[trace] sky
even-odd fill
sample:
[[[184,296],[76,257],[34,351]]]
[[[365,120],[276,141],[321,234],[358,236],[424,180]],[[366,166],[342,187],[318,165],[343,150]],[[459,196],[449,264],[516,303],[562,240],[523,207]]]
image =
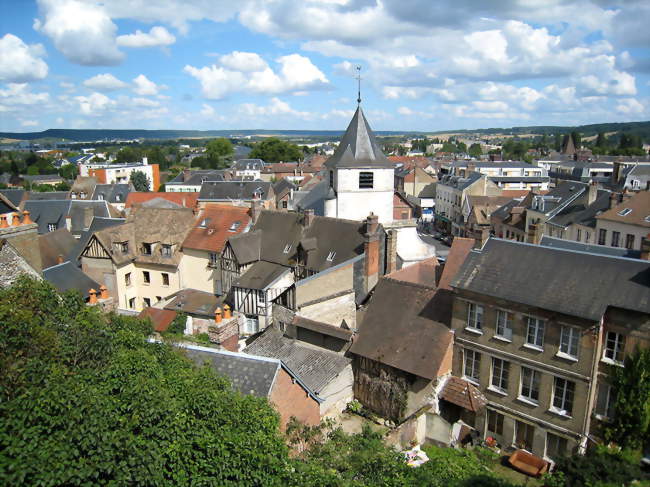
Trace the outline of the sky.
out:
[[[287,129],[344,130],[357,105],[357,69],[360,65],[362,106],[373,130],[428,131],[536,125],[574,125],[594,123],[650,120],[650,1],[552,0],[189,0],[0,0],[0,131],[30,132],[49,128],[194,129]]]

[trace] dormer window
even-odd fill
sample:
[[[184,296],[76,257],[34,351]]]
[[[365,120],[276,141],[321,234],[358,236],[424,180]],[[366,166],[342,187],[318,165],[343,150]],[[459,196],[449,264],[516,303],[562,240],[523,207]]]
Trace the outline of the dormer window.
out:
[[[234,221],[230,226],[228,231],[230,232],[234,232],[237,231],[241,224],[241,221]]]
[[[291,244],[287,244],[284,249],[283,252],[284,254],[288,254],[290,251],[292,247],[292,245]]]
[[[628,208],[625,208],[617,213],[619,214],[617,215],[622,216],[626,216],[632,212],[632,209]]]
[[[152,244],[148,243],[143,243],[142,246],[142,254],[145,255],[151,255],[152,251]]]
[[[118,248],[119,248],[121,252],[125,254],[129,252],[129,248],[128,241],[124,242],[122,242],[118,243]]]
[[[205,219],[202,219],[199,225],[199,228],[206,228],[209,220],[208,218],[203,218]]]
[[[326,260],[329,262],[333,262],[334,258],[335,258],[336,252],[334,251],[330,251],[328,255]]]
[[[161,249],[161,255],[164,257],[171,257],[172,253],[172,246],[169,244],[162,244]]]
[[[373,172],[365,172],[363,171],[359,173],[359,189],[373,189],[374,177],[374,176]]]

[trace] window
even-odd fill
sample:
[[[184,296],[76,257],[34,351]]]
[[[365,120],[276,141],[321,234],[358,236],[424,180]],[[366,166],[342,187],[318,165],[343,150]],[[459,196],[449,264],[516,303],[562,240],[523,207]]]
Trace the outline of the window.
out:
[[[532,452],[533,441],[534,435],[534,428],[532,425],[516,420],[515,425],[515,442],[518,447],[525,449]]]
[[[158,302],[162,301],[162,297],[160,296],[156,296],[156,302]]]
[[[125,281],[125,284],[128,288],[128,286],[131,286],[131,273],[126,273],[124,277]]]
[[[217,267],[218,259],[218,253],[211,252],[210,254],[209,252],[209,261],[208,266],[211,267]]]
[[[564,354],[568,355],[572,357],[577,358],[579,345],[580,331],[578,328],[567,326],[562,326],[561,333],[560,342],[560,346],[559,351]]]
[[[127,254],[129,251],[128,241],[126,242],[122,242],[118,244],[120,247],[121,252]]]
[[[614,247],[619,247],[620,233],[621,232],[613,231],[612,233],[611,242],[611,246]]]
[[[546,457],[556,460],[560,458],[565,456],[567,451],[567,439],[556,435],[551,433],[547,433],[546,438]]]
[[[169,274],[167,273],[161,273],[162,279],[162,285],[165,286],[169,286],[170,281],[169,278]]]
[[[244,326],[243,334],[251,335],[259,331],[259,320],[257,316],[253,315],[245,315]]]
[[[614,332],[609,331],[607,335],[605,343],[604,359],[617,363],[623,363],[624,335]]]
[[[480,381],[480,353],[472,350],[464,349],[464,374],[465,378],[477,383]]]
[[[598,386],[598,391],[595,410],[596,414],[599,416],[607,418],[613,418],[613,401],[614,397],[611,385],[604,383],[599,383]]]
[[[482,327],[483,307],[474,303],[468,303],[468,310],[467,327],[471,329],[478,330],[480,331]]]
[[[527,333],[526,344],[533,347],[541,349],[543,347],[544,335],[544,331],[545,325],[543,320],[537,318],[531,317],[527,317]]]
[[[241,221],[234,221],[230,226],[228,231],[231,232],[236,232],[240,226],[241,225]]]
[[[558,413],[563,415],[570,416],[572,412],[572,408],[575,389],[575,383],[568,380],[556,377],[554,381],[553,406],[553,410]]]
[[[372,189],[373,187],[373,180],[374,176],[373,172],[360,172],[359,175],[359,188],[362,189]]]
[[[633,210],[629,208],[625,208],[617,213],[619,214],[617,215],[621,216],[625,216],[631,213],[632,211]]]
[[[491,410],[487,410],[487,431],[499,435],[503,435],[503,426],[504,416],[498,412]]]
[[[142,254],[145,255],[151,255],[152,249],[152,245],[149,243],[143,243],[142,246]]]
[[[496,336],[511,341],[513,333],[511,318],[512,320],[512,315],[506,311],[502,310],[497,310],[496,332]]]
[[[579,243],[581,240],[581,229],[577,229],[577,237],[576,239]]]
[[[48,225],[48,232],[53,232],[57,230],[57,224],[55,223],[51,223],[49,224]]]
[[[335,172],[331,171],[329,173],[329,186],[333,188],[334,184],[334,173]]]
[[[590,234],[589,232],[585,232],[585,243],[589,243],[590,241]]]
[[[290,251],[292,247],[292,244],[287,244],[284,249],[283,252],[284,254],[288,254]]]
[[[631,234],[627,234],[626,237],[625,248],[628,249],[633,249],[634,247],[635,235]]]
[[[128,302],[128,307],[131,309],[135,309],[135,305],[136,299],[134,298],[130,298]]]
[[[536,404],[539,399],[539,378],[540,374],[538,371],[525,367],[521,367],[521,390],[520,397],[526,400],[535,402]]]
[[[143,298],[144,305],[145,307],[149,307],[151,306],[151,302],[150,298]]]
[[[282,203],[282,207],[283,209],[287,209],[288,207],[288,202],[285,200],[283,200]]]
[[[258,290],[256,291],[257,297],[257,299],[259,303],[264,303],[265,301],[265,292],[262,290]]]
[[[171,257],[172,253],[172,246],[169,244],[163,244],[161,247],[161,253],[162,257],[167,257],[167,258]]]
[[[334,260],[336,253],[335,251],[330,251],[326,259],[328,262],[332,262]]]
[[[503,392],[507,391],[508,387],[509,370],[510,362],[500,359],[496,358],[492,358],[492,369],[491,386]]]
[[[598,244],[601,245],[606,245],[606,236],[607,230],[605,229],[600,229],[599,231]]]
[[[143,271],[143,280],[144,284],[150,284],[150,273],[147,271]]]

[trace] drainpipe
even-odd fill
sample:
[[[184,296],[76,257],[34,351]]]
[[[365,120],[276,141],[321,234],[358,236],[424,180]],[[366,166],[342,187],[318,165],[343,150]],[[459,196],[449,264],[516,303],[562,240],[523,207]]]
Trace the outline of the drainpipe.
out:
[[[580,454],[585,454],[586,452],[589,436],[596,389],[599,364],[599,357],[602,344],[605,314],[604,313],[597,325],[595,325],[596,341],[592,358],[592,364],[591,379],[588,388],[588,399],[583,426],[583,434],[579,445],[578,452]]]

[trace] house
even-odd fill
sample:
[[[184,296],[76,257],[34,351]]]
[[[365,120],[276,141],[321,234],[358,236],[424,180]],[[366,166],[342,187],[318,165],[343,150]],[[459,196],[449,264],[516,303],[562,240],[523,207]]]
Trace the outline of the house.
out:
[[[182,245],[189,231],[195,223],[193,211],[185,208],[151,208],[141,207],[129,214],[125,223],[109,227],[94,233],[81,253],[82,271],[108,288],[110,295],[118,297],[118,309],[122,310],[139,311],[188,286],[183,282],[180,266],[182,255]]]
[[[149,191],[157,191],[160,186],[159,164],[149,164],[145,156],[141,162],[119,164],[97,163],[83,163],[79,164],[79,175],[83,177],[91,176],[96,178],[98,184],[129,184],[132,172],[139,172],[144,173],[147,178],[149,186]]]
[[[293,193],[299,188],[287,179],[282,179],[273,184],[273,188],[276,198],[276,208],[279,209],[287,209],[285,210],[294,209],[293,201],[294,203]]]
[[[12,285],[19,276],[25,274],[36,279],[42,279],[42,265],[37,236],[37,225],[30,220],[28,212],[22,214],[22,221],[18,213],[14,213],[9,226],[4,218],[0,220],[0,266],[2,270],[0,274],[0,287],[7,287]]]
[[[129,192],[126,198],[125,209],[127,213],[136,205],[146,205],[154,200],[159,203],[162,200],[172,203],[177,207],[191,208],[197,207],[198,191],[197,192],[186,194],[185,193],[181,194],[174,192]]]
[[[128,182],[127,184],[97,184],[95,187],[90,199],[100,201],[106,201],[119,211],[124,210],[128,195],[134,187]]]
[[[623,195],[622,201],[615,199],[612,193],[611,204],[604,212],[596,216],[597,244],[636,250],[642,250],[642,240],[650,234],[650,191],[640,191],[631,195]]]
[[[29,200],[25,202],[25,209],[29,211],[33,221],[38,224],[38,230],[39,234],[43,234],[63,228],[67,228],[74,237],[79,238],[82,232],[88,229],[94,217],[108,218],[116,216],[116,210],[111,210],[106,201],[78,200]]]
[[[522,197],[517,197],[492,212],[490,216],[490,222],[493,235],[499,238],[512,239],[525,243],[527,237],[526,216],[527,207],[531,205],[535,193],[531,191]]]
[[[264,181],[275,182],[285,179],[295,184],[299,184],[307,177],[319,172],[321,168],[299,162],[282,162],[278,163],[266,164],[261,171],[259,178]]]
[[[21,175],[20,178],[27,182],[30,189],[36,186],[42,185],[53,186],[65,182],[65,179],[57,175],[49,174],[43,175]]]
[[[205,182],[220,181],[225,181],[229,176],[225,170],[197,170],[185,169],[173,179],[165,184],[165,192],[185,192],[196,193],[200,192],[202,184]]]
[[[213,203],[207,203],[198,213],[194,225],[188,233],[182,245],[183,256],[181,262],[181,270],[184,282],[191,283],[192,288],[218,295],[223,295],[221,281],[221,254],[228,238],[247,231],[251,224],[250,208]]]
[[[414,166],[406,165],[401,168],[395,170],[395,189],[408,195],[418,197],[435,197],[435,184],[437,181],[437,177],[429,173],[423,168],[419,166]],[[389,157],[391,161],[395,157]],[[427,159],[427,166],[429,161]]]
[[[629,170],[625,176],[625,179],[623,183],[623,189],[631,191],[646,191],[650,190],[650,163],[646,163],[644,164],[636,164]]]
[[[208,202],[250,206],[254,200],[260,200],[266,209],[270,209],[275,207],[275,194],[271,183],[259,181],[219,181],[207,182],[207,181],[202,184],[198,199],[198,204],[203,205]]]
[[[41,256],[42,268],[46,269],[55,265],[68,261],[77,245],[78,240],[65,228],[61,228],[52,232],[49,232],[38,236],[38,242]]]
[[[95,290],[95,298],[97,295],[97,291],[101,286],[100,284],[88,276],[73,262],[68,260],[43,269],[43,278],[49,282],[61,293],[71,290],[78,290],[85,301],[91,301],[91,295]]]
[[[463,204],[468,196],[497,196],[501,195],[502,190],[485,175],[477,172],[471,172],[464,176],[446,175],[436,185],[435,216],[435,222],[438,229],[454,235],[461,235],[464,229],[464,220],[462,212]]]
[[[384,272],[385,235],[376,215],[369,216],[365,222],[360,222],[317,216],[310,210],[303,214],[274,211],[261,211],[258,216],[254,209],[253,218],[254,224],[249,232],[230,238],[225,247],[221,261],[223,292],[229,295],[228,300],[235,310],[246,315],[247,323],[243,334],[253,334],[267,327],[272,321],[273,300],[284,294],[283,304],[294,308],[300,281],[305,281],[304,292],[312,295],[311,301],[323,300],[328,295],[328,288],[321,279],[338,279],[336,286],[341,289],[346,302],[344,314],[349,322],[354,320],[354,305],[362,302]],[[315,287],[308,291],[310,282]]]
[[[0,189],[0,194],[10,202],[8,204],[5,200],[5,204],[13,205],[13,208],[18,208],[22,211],[24,203],[29,197],[29,192],[22,189]]]
[[[415,218],[419,217],[416,206],[409,200],[405,194],[400,193],[396,191],[393,197],[393,221],[404,220],[411,220]]]
[[[459,176],[466,177],[473,171],[484,174],[499,187],[505,190],[515,190],[519,189],[534,190],[547,190],[550,181],[548,173],[544,167],[540,167],[521,161],[487,161],[483,162],[473,161],[455,161],[450,166],[450,174]]]
[[[266,166],[266,163],[260,159],[249,159],[243,158],[234,162],[230,168],[232,174],[244,180],[261,180],[261,173]]]
[[[233,388],[242,393],[268,399],[271,404],[278,412],[280,416],[280,426],[283,431],[293,416],[304,425],[314,426],[320,423],[319,398],[292,369],[280,360],[271,358],[231,352],[212,348],[181,344],[175,345],[183,349],[185,355],[199,365],[207,364],[219,375],[225,376],[230,382]]]
[[[491,214],[503,205],[511,201],[511,198],[507,196],[476,196],[470,195],[464,199],[462,207],[462,215],[465,223],[464,228],[460,231],[460,235],[472,238],[476,241],[476,245],[480,246],[488,237],[492,229],[491,222]]]
[[[579,181],[585,183],[595,182],[602,184],[610,182],[612,178],[614,170],[614,164],[607,162],[599,162],[577,161],[570,160],[566,161],[561,161],[555,165],[552,171],[549,171],[549,177],[559,180]]]
[[[94,177],[83,177],[78,175],[75,180],[71,188],[70,193],[70,199],[79,199],[84,200],[93,199],[92,196],[94,191],[97,184],[97,179]]]
[[[592,420],[592,415],[609,393],[606,383],[609,370],[637,345],[649,347],[650,285],[650,262],[561,249],[491,238],[481,249],[472,251],[451,283],[455,293],[451,325],[455,333],[454,344],[453,374],[473,384],[488,399],[485,412],[475,415],[472,426],[482,433],[482,437],[493,436],[504,449],[521,448],[550,460],[587,448],[588,439],[596,432],[598,420]]]

